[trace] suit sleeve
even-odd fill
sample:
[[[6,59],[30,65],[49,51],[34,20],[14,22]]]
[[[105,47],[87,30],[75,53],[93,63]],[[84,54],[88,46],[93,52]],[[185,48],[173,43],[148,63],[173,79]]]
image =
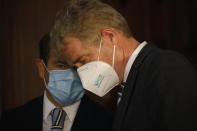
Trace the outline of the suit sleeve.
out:
[[[184,57],[177,53],[172,52],[168,52],[168,53],[163,55],[161,58],[160,64],[157,77],[152,81],[151,85],[157,90],[159,95],[158,102],[158,112],[160,126],[161,130],[168,131],[197,131],[197,75],[196,70]]]
[[[10,129],[9,128],[8,121],[8,117],[9,117],[6,112],[4,113],[3,113],[0,119],[0,130],[3,131],[9,131]],[[11,120],[10,123],[12,123]],[[11,126],[11,125],[10,124],[10,126]]]

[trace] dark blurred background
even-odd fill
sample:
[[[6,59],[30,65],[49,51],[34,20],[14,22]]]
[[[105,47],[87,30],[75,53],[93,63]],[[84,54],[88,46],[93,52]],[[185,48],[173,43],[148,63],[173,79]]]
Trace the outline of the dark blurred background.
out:
[[[43,92],[42,83],[38,76],[38,75],[34,61],[37,56],[38,58],[38,42],[43,35],[50,30],[52,24],[57,11],[64,6],[66,0],[0,0],[0,74],[0,113],[4,110],[16,107],[21,105],[37,96],[41,95]],[[197,24],[197,0],[103,0],[111,5],[125,16],[135,37],[141,42],[145,40],[150,41],[162,48],[175,50],[183,54],[197,67]]]

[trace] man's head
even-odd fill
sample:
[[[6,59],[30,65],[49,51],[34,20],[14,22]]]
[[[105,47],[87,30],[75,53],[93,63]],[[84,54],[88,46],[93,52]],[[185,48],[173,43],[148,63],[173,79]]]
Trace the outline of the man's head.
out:
[[[38,68],[39,75],[45,84],[46,88],[46,94],[49,100],[55,105],[60,107],[61,106],[65,106],[65,104],[72,104],[72,102],[79,99],[83,95],[83,91],[80,80],[77,75],[76,71],[72,70],[73,69],[68,69],[69,67],[63,62],[61,60],[56,54],[55,50],[50,48],[49,44],[50,38],[49,34],[47,34],[40,40],[39,45],[39,58],[36,59],[36,64]],[[80,91],[78,92],[74,92],[74,98],[73,96],[73,92],[67,92],[65,93],[66,90],[73,91]],[[76,94],[80,94],[79,97],[76,97]],[[68,83],[65,82],[69,81],[68,82]]]
[[[50,34],[51,38],[51,44],[53,48],[57,50],[63,60],[69,65],[73,67],[78,68],[92,61],[101,61],[113,66],[114,72],[111,68],[112,76],[117,73],[120,82],[123,80],[125,67],[131,54],[139,43],[133,38],[126,21],[123,16],[110,6],[101,2],[97,0],[69,0],[69,1],[65,8],[59,11],[56,17],[55,23],[52,29]],[[94,78],[96,83],[101,82],[105,76],[100,76],[97,72],[98,76]],[[117,83],[117,76],[116,78],[116,82],[115,82],[110,85]],[[87,74],[86,72],[82,74]],[[83,77],[82,80],[83,83]]]
[[[56,19],[53,27],[50,34],[51,38],[51,45],[56,49],[58,53],[69,65],[77,68],[88,62],[96,60],[98,56],[98,52],[99,44],[102,38],[102,48],[101,53],[100,60],[105,62],[111,65],[112,63],[113,46],[116,45],[117,48],[115,56],[115,69],[119,76],[121,81],[123,78],[124,66],[126,65],[128,58],[131,54],[131,53],[139,43],[133,38],[127,23],[121,14],[114,9],[110,6],[98,0],[69,0],[69,1],[65,8],[64,8],[57,13]],[[118,67],[116,63],[120,63]]]
[[[40,75],[41,79],[44,79],[48,74],[46,70],[46,68],[47,66],[49,70],[59,70],[68,69],[69,67],[63,62],[61,60],[58,56],[55,50],[54,49],[50,49],[50,43],[49,45],[50,40],[50,36],[48,32],[47,34],[44,35],[41,39],[38,46],[39,52],[39,58],[36,59],[36,64],[38,68],[39,73],[39,77]]]

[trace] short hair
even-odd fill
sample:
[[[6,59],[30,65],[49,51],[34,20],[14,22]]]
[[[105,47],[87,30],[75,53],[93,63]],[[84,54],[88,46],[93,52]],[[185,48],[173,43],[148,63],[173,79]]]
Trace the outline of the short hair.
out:
[[[68,1],[65,7],[58,12],[56,16],[54,25],[50,33],[52,46],[53,45],[54,45],[56,49],[62,49],[63,46],[64,48],[63,41],[65,37],[71,36],[75,37],[87,43],[96,44],[100,39],[101,35],[100,33],[101,29],[106,28],[112,28],[117,29],[122,32],[123,32],[124,35],[128,37],[132,36],[131,32],[129,28],[128,24],[124,18],[119,12],[114,9],[109,5],[102,2],[98,0],[68,0]]]
[[[49,44],[50,40],[50,36],[48,32],[47,34],[44,35],[39,42],[39,58],[43,60],[45,64],[46,66],[48,62],[48,60],[50,47]]]

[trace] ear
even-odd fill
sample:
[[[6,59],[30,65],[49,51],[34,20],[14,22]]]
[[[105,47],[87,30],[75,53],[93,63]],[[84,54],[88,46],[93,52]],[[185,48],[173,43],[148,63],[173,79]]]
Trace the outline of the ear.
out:
[[[44,64],[42,60],[38,58],[35,60],[35,63],[37,67],[39,75],[41,79],[44,79],[44,74],[46,69],[45,68],[43,64]]]
[[[112,28],[105,28],[101,30],[101,33],[102,39],[105,44],[116,45],[117,45],[118,39],[118,31]]]

